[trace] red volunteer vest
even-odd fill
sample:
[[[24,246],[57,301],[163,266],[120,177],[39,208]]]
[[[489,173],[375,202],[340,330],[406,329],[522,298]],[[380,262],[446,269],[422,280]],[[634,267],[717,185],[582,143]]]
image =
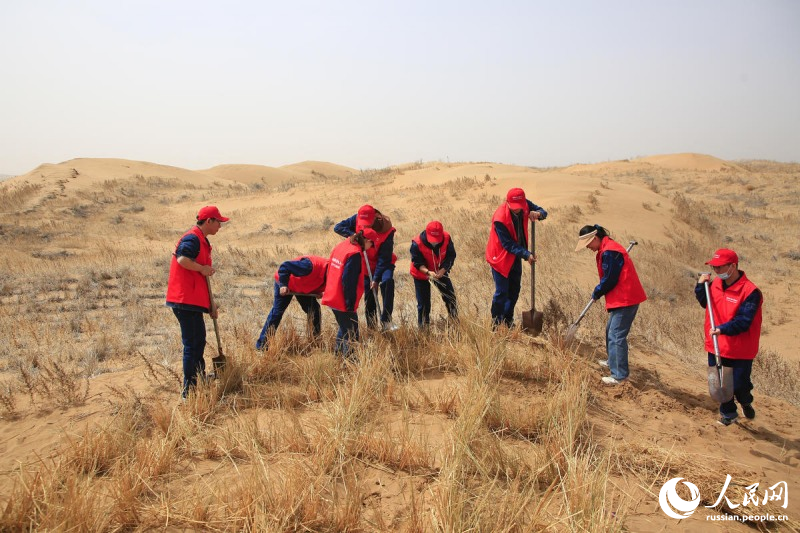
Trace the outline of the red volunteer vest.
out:
[[[385,233],[377,233],[377,239],[372,248],[367,251],[367,258],[368,256],[371,271],[374,275],[377,265],[378,252],[388,237],[396,232],[396,228],[392,227]],[[392,252],[392,264],[394,265],[397,260],[397,256]],[[364,272],[364,276],[367,277],[368,273],[365,267]]]
[[[301,294],[322,294],[325,287],[325,280],[328,263],[328,259],[317,256],[300,256],[291,261],[297,261],[305,258],[310,260],[312,264],[312,271],[309,275],[297,277],[291,274],[289,278],[288,288],[290,292]],[[279,275],[276,270],[274,277],[276,282],[279,282]]]
[[[746,276],[742,271],[741,276],[734,284],[723,291],[722,286],[722,280],[718,277],[713,280],[709,288],[716,327],[734,318],[740,306],[757,288]],[[720,355],[727,358],[751,360],[755,358],[759,348],[762,318],[763,292],[762,300],[750,328],[746,331],[734,336],[718,335],[718,342]],[[705,347],[707,352],[714,353],[713,341],[708,333],[711,327],[708,312],[705,312]]]
[[[361,248],[357,245],[352,244],[346,239],[334,248],[330,255],[325,286],[321,303],[339,311],[347,311],[344,297],[343,274],[343,270],[346,263],[353,255],[361,255],[361,269],[363,273],[366,269]],[[356,289],[356,301],[353,311],[356,311],[363,295],[364,289],[364,284],[359,279]]]
[[[497,209],[493,215],[485,257],[491,267],[505,277],[508,277],[516,256],[507,251],[502,245],[498,236],[494,228],[494,223],[499,221],[506,227],[514,240],[518,240],[512,219],[511,212],[506,202]],[[528,225],[529,209],[527,203],[522,213],[525,242],[528,243]]]
[[[434,271],[439,269],[445,257],[450,241],[450,235],[445,230],[443,233],[443,240],[439,249],[439,253],[435,254],[433,249],[422,243],[421,234],[412,240],[417,244],[417,245],[425,260],[425,264],[428,269]],[[420,280],[426,280],[430,278],[420,270],[416,268],[412,261],[410,269],[410,272],[413,277]]]
[[[621,253],[624,258],[624,264],[617,285],[605,295],[606,310],[635,305],[641,303],[647,299],[646,294],[642,286],[632,261],[623,246],[608,237],[604,237],[601,242],[601,246],[596,254],[596,258],[598,273],[601,279],[603,277],[602,264],[602,254],[606,251],[613,251]]]
[[[174,251],[171,261],[166,299],[167,302],[192,305],[210,309],[210,303],[207,283],[203,275],[199,272],[189,270],[178,264]],[[211,245],[198,226],[194,227],[185,233],[181,238],[191,234],[197,236],[200,242],[200,250],[198,256],[193,260],[202,265],[212,265],[211,254]],[[180,241],[175,246],[176,251]]]

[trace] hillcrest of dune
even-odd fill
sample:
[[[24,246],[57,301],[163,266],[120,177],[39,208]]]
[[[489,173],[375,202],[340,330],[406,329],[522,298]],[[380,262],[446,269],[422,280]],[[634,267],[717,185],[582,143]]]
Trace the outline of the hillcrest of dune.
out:
[[[145,177],[157,176],[163,178],[173,178],[202,185],[213,183],[214,178],[183,168],[146,162],[112,158],[78,158],[55,164],[43,164],[26,174],[17,177],[12,180],[16,182],[27,180],[32,182],[65,180],[72,181],[80,185],[92,186],[108,180],[123,179],[140,176]]]
[[[687,171],[700,171],[704,172],[713,171],[722,171],[743,170],[739,166],[709,155],[690,153],[651,156],[627,160],[622,160],[590,164],[578,164],[567,167],[564,171],[572,173],[615,173],[638,172],[650,169],[657,169]]]
[[[709,155],[690,153],[684,153],[682,154],[658,155],[635,159],[633,162],[638,163],[646,163],[666,169],[680,170],[714,171],[743,170],[739,166]]]
[[[341,178],[354,175],[359,172],[350,168],[329,163],[309,161],[278,167],[273,167],[261,165],[231,164],[219,165],[199,172],[218,178],[246,184],[255,184],[259,183],[269,186],[308,180],[317,175],[321,175]]]
[[[294,176],[289,172],[282,169],[267,166],[257,165],[233,164],[223,164],[199,172],[217,179],[223,179],[248,184],[262,183],[266,185],[273,185],[292,180]]]
[[[358,174],[358,170],[344,166],[331,163],[315,161],[306,161],[298,163],[278,167],[282,170],[298,174],[313,175],[322,175],[343,178]]]

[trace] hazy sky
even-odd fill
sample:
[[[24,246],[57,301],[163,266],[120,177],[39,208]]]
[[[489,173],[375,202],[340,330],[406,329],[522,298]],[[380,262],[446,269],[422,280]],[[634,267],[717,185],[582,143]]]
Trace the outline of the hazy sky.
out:
[[[692,151],[728,159],[759,158],[800,162],[800,0],[458,1],[301,1],[108,1],[0,0],[0,173],[21,174],[44,162],[54,163],[78,157],[118,157],[200,169],[228,162],[280,166],[306,160],[327,161],[363,169],[421,160],[483,161],[546,166]]]

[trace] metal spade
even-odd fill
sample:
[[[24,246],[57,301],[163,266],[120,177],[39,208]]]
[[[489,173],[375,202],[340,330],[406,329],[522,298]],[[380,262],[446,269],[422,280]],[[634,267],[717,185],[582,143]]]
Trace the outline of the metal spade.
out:
[[[541,334],[543,326],[543,313],[536,310],[535,301],[535,284],[536,262],[532,262],[531,277],[531,301],[532,303],[530,311],[523,311],[522,316],[522,330],[530,333],[534,336]],[[530,226],[530,252],[535,255],[535,222],[531,219]]]
[[[714,401],[721,404],[730,400],[733,396],[733,367],[722,367],[719,349],[718,339],[716,335],[712,335],[716,361],[716,364],[708,366],[708,378],[709,394]],[[712,305],[712,301],[710,297],[709,282],[705,280],[704,285],[707,303],[707,308],[712,329],[716,328]]]

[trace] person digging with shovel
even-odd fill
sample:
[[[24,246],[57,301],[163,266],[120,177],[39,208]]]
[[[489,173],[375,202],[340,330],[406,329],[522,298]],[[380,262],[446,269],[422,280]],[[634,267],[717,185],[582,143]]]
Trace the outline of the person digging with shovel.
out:
[[[609,369],[612,376],[602,377],[602,382],[609,385],[618,385],[629,377],[628,350],[627,338],[640,304],[647,298],[633,263],[625,248],[611,238],[605,228],[596,224],[584,226],[579,232],[579,238],[575,252],[585,248],[596,252],[596,263],[600,281],[593,291],[592,300],[595,301],[604,296],[607,311],[609,315],[606,328],[606,340],[607,360],[597,361],[600,365]]]
[[[215,235],[229,218],[222,216],[217,206],[205,206],[198,211],[196,225],[184,234],[178,242],[172,255],[166,298],[166,306],[171,308],[180,325],[183,348],[183,379],[182,398],[186,398],[190,389],[196,386],[198,376],[205,377],[204,351],[206,343],[206,330],[203,314],[208,312],[214,320],[218,315],[218,307],[212,303],[212,297],[206,279],[216,272],[212,265],[211,252],[212,248],[207,236]]]
[[[274,334],[282,319],[283,315],[295,296],[306,315],[313,331],[313,336],[318,337],[321,331],[321,309],[318,300],[323,293],[328,263],[328,258],[310,255],[299,257],[281,264],[275,274],[273,306],[264,324],[256,343],[256,350],[267,350],[269,340]]]
[[[509,328],[513,327],[514,309],[518,300],[521,286],[523,260],[532,265],[536,260],[534,252],[528,250],[528,221],[544,220],[547,216],[545,209],[536,205],[526,198],[524,190],[520,188],[513,188],[508,191],[506,201],[498,207],[493,215],[485,256],[490,265],[495,287],[491,308],[493,328],[497,328],[500,324],[504,324]]]
[[[706,264],[712,267],[717,277],[711,282],[709,273],[700,274],[695,290],[695,296],[702,307],[706,309],[709,303],[706,291],[706,284],[710,283],[709,294],[715,323],[713,328],[707,312],[704,328],[709,367],[716,365],[716,357],[713,337],[716,337],[722,366],[733,368],[733,397],[720,405],[720,423],[727,426],[735,422],[738,417],[736,402],[738,401],[746,418],[751,419],[755,418],[753,403],[751,374],[753,361],[758,353],[761,330],[763,297],[761,292],[738,267],[739,259],[735,251],[728,249],[719,249]]]
[[[376,239],[372,248],[368,252],[370,271],[373,275],[371,280],[366,271],[364,280],[365,286],[365,316],[368,327],[375,328],[379,317],[382,331],[393,331],[399,328],[393,323],[392,319],[395,289],[394,273],[397,256],[393,253],[395,229],[388,216],[382,213],[369,204],[360,207],[356,214],[334,225],[334,232],[344,237],[350,237],[364,228],[372,228],[376,233]],[[382,296],[381,309],[380,311],[377,299],[379,290]]]
[[[458,315],[455,291],[449,273],[453,266],[456,256],[455,248],[449,232],[444,231],[440,221],[431,221],[423,232],[413,239],[410,248],[411,261],[410,272],[413,277],[417,301],[418,319],[418,327],[423,328],[430,324],[431,299],[431,281],[440,292],[450,319],[455,321]]]
[[[346,359],[352,359],[350,343],[359,341],[359,332],[357,310],[365,291],[364,274],[368,268],[365,256],[378,237],[374,230],[365,228],[340,243],[331,252],[325,286],[321,303],[331,308],[339,327],[336,337],[335,353]]]

